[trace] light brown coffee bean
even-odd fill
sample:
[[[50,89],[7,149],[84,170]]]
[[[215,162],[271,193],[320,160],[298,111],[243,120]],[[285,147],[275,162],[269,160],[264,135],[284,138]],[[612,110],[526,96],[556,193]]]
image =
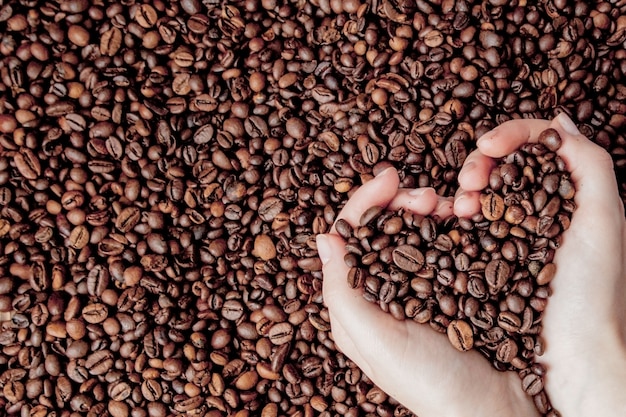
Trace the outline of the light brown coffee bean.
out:
[[[447,328],[447,332],[448,338],[450,342],[454,348],[460,351],[467,351],[473,348],[474,342],[474,335],[471,326],[466,322],[462,320],[454,320],[450,322]]]

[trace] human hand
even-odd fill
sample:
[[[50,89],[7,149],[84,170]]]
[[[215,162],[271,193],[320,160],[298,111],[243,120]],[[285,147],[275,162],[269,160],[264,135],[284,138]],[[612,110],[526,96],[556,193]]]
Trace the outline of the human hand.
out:
[[[467,217],[479,210],[478,194],[486,185],[494,158],[506,155],[528,141],[536,141],[539,132],[550,126],[562,133],[563,145],[558,153],[566,162],[577,188],[576,201],[578,208],[554,260],[559,269],[552,283],[554,293],[545,312],[543,337],[546,342],[546,352],[540,361],[550,370],[545,382],[554,406],[566,415],[624,415],[626,408],[622,395],[626,384],[624,276],[624,215],[609,154],[577,133],[570,120],[560,116],[555,121],[525,120],[508,122],[488,133],[479,142],[478,149],[469,156],[459,176],[460,189],[454,205],[454,214]],[[422,417],[438,415],[517,415],[532,416],[537,414],[531,401],[523,394],[517,374],[496,372],[476,351],[463,354],[453,350],[444,336],[410,321],[398,322],[367,302],[346,284],[347,269],[342,261],[345,252],[341,238],[333,233],[319,239],[318,248],[324,264],[324,296],[330,312],[332,329],[336,344],[364,370],[377,385]],[[364,210],[373,205],[390,205],[392,209],[402,207],[422,214],[449,215],[450,208],[430,190],[409,198],[408,190],[398,190],[397,173],[389,170],[358,190],[338,217],[355,224]]]
[[[347,283],[348,267],[344,264],[345,242],[333,229],[330,234],[317,236],[317,248],[323,263],[324,284],[323,295],[330,314],[332,332],[336,345],[349,357],[382,389],[421,417],[438,416],[534,416],[538,415],[531,399],[522,390],[520,380],[515,372],[497,372],[478,351],[461,353],[451,346],[446,335],[435,332],[430,326],[421,325],[411,320],[398,321],[364,299],[360,293],[350,288]],[[437,196],[434,190],[429,188],[410,191],[398,188],[399,178],[395,169],[388,169],[356,191],[338,216],[353,225],[358,224],[361,214],[371,206],[386,206],[393,210],[403,208],[419,214],[436,216],[443,218],[452,215],[452,201]]]
[[[540,120],[517,120],[504,123],[479,139],[478,150],[469,155],[459,175],[460,188],[455,201],[454,211],[457,216],[469,216],[481,210],[478,199],[480,191],[487,186],[489,173],[494,164],[493,158],[505,156],[527,142],[537,141],[539,133],[549,127],[556,128],[564,141],[557,153],[565,162],[576,187],[575,201],[578,207],[573,215],[570,227],[563,235],[562,246],[556,251],[554,262],[557,266],[557,272],[551,283],[552,295],[544,312],[542,336],[545,342],[545,354],[537,360],[547,368],[545,385],[553,406],[566,416],[626,416],[626,266],[626,223],[611,159],[607,152],[580,134],[570,119],[564,113],[552,121]]]

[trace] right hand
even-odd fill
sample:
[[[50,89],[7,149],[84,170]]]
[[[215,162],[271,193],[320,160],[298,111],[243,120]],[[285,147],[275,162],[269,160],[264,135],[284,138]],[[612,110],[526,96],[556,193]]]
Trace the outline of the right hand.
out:
[[[455,201],[454,211],[457,216],[470,216],[480,210],[478,199],[481,190],[487,186],[490,171],[495,163],[493,159],[505,156],[527,142],[536,142],[541,131],[551,126],[561,134],[563,144],[557,152],[565,162],[576,187],[575,201],[578,209],[573,214],[570,228],[564,232],[561,247],[557,249],[554,260],[558,270],[551,283],[552,295],[544,312],[542,336],[545,341],[545,354],[537,359],[547,367],[545,384],[553,406],[566,417],[585,416],[622,417],[626,415],[626,222],[610,154],[580,134],[573,123],[564,113],[552,120],[513,120],[500,125],[479,139],[478,149],[469,155],[459,175],[460,188]]]

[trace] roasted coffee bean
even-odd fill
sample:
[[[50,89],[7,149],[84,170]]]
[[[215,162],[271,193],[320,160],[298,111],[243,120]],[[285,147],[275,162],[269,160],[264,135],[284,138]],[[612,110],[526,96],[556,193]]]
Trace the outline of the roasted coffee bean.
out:
[[[393,259],[394,264],[399,268],[406,271],[411,272],[417,272],[423,267],[424,263],[424,256],[417,248],[410,245],[402,245],[395,248],[392,253]]]
[[[25,148],[14,154],[15,165],[20,174],[27,179],[34,180],[38,178],[41,174],[41,164],[39,159],[35,153],[31,149]]]
[[[558,132],[554,129],[547,129],[542,131],[539,137],[539,143],[543,145],[548,149],[553,152],[558,150],[562,144],[562,140]]]
[[[488,285],[491,293],[494,294],[500,291],[506,284],[511,274],[511,269],[509,265],[506,261],[500,260],[493,260],[488,263],[485,268],[485,278]]]
[[[271,342],[276,345],[281,345],[290,342],[293,336],[293,328],[291,324],[286,322],[276,324],[270,328],[268,336]]]
[[[502,218],[504,214],[505,210],[505,205],[504,201],[502,197],[494,193],[490,193],[488,194],[482,194],[480,198],[481,207],[482,213],[486,220],[492,221],[496,221]]]
[[[93,353],[87,357],[85,363],[85,367],[91,375],[102,375],[108,372],[114,364],[113,353],[107,350],[102,350]]]
[[[108,310],[105,304],[99,303],[93,303],[85,306],[82,310],[82,316],[86,322],[93,324],[100,323],[107,319],[108,314]]]
[[[0,336],[9,371],[24,371],[8,385],[2,413],[13,416],[25,407],[33,417],[57,413],[166,416],[170,413],[248,415],[269,414],[410,415],[387,396],[335,349],[323,303],[322,278],[313,235],[330,232],[338,213],[355,190],[388,167],[397,167],[402,188],[431,187],[444,198],[456,194],[459,170],[480,136],[508,119],[551,118],[562,111],[570,114],[583,133],[611,153],[619,180],[626,162],[620,131],[623,121],[623,7],[617,2],[564,4],[563,0],[513,7],[503,2],[394,2],[324,1],[292,5],[271,0],[238,2],[199,1],[94,4],[80,0],[36,4],[28,0],[1,5],[0,24],[7,26],[0,47],[0,233],[2,281],[0,312],[11,313]],[[476,346],[498,370],[532,368],[535,339],[555,272],[551,261],[572,216],[575,187],[562,159],[554,154],[561,142],[556,132],[546,131],[532,144],[495,164],[479,215],[471,219],[437,219],[400,210],[383,216],[384,208],[376,207],[363,216],[357,233],[350,227],[340,233],[349,245],[350,286],[369,288],[364,294],[397,319],[409,318],[444,332],[451,320],[464,320],[472,326]],[[113,365],[103,374],[91,375],[83,365],[93,352],[111,351]],[[277,346],[268,338],[269,329],[284,322],[293,326],[289,342]],[[404,271],[394,250],[406,244],[423,254],[422,266],[403,257]],[[500,360],[505,356],[504,340],[513,340],[520,351],[509,363]],[[147,380],[162,388],[161,395],[143,399],[142,385]],[[539,412],[551,412],[545,392],[533,396]],[[287,352],[275,369],[268,369],[270,358],[284,345]],[[83,309],[100,303],[106,315],[83,315]],[[509,264],[510,274],[486,274],[486,266],[501,272],[500,262]],[[292,385],[282,368],[298,371],[301,381]],[[305,372],[306,359],[313,358],[320,370]],[[216,374],[223,381],[207,391]]]
[[[474,343],[474,335],[471,326],[467,322],[460,320],[454,320],[450,322],[447,328],[447,332],[448,338],[450,342],[454,348],[460,351],[468,351],[473,347]]]
[[[138,223],[140,219],[141,215],[140,210],[136,207],[126,207],[121,211],[116,220],[115,225],[122,233],[126,233],[133,229]]]
[[[533,373],[530,373],[524,377],[522,381],[522,387],[525,392],[529,395],[534,396],[539,394],[543,389],[543,382],[541,376]]]

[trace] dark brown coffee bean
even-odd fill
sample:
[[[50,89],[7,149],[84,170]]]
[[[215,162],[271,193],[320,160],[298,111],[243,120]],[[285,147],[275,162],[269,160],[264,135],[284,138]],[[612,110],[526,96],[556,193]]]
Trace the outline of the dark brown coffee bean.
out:
[[[352,234],[352,227],[346,220],[342,219],[338,219],[336,223],[335,224],[335,228],[337,232],[340,236],[346,240],[349,240]]]
[[[522,387],[525,392],[530,396],[534,396],[540,393],[543,389],[543,382],[540,376],[533,373],[530,373],[524,377],[522,381]]]
[[[140,220],[141,214],[140,210],[136,207],[126,207],[121,211],[116,220],[115,225],[122,233],[126,233],[133,229],[137,225]]]
[[[485,278],[488,285],[489,285],[490,293],[495,294],[499,292],[507,283],[511,274],[511,268],[507,262],[502,260],[492,260],[486,265],[485,270]]]
[[[360,268],[356,267],[352,267],[349,271],[347,279],[350,287],[354,289],[362,287],[364,283],[365,279],[365,272]]]
[[[270,222],[283,210],[283,202],[279,199],[275,197],[271,197],[266,199],[261,202],[258,209],[260,218],[265,221]]]
[[[401,269],[410,272],[417,272],[423,267],[425,260],[424,255],[416,248],[410,245],[402,245],[395,248],[392,253],[394,264]]]
[[[112,367],[114,363],[114,357],[111,351],[107,350],[100,350],[102,351],[97,351],[88,356],[85,362],[85,367],[91,375],[102,375],[107,373]]]
[[[539,142],[551,151],[555,152],[559,149],[562,143],[562,140],[558,132],[554,129],[549,128],[545,130],[540,133],[539,138]]]
[[[365,211],[361,216],[359,221],[359,225],[361,226],[365,226],[370,224],[374,219],[377,219],[384,210],[382,207],[377,206],[373,206]]]
[[[103,33],[100,39],[100,51],[103,55],[114,56],[118,51],[122,43],[123,36],[121,30],[116,27],[114,27]]]
[[[496,352],[496,359],[504,363],[510,363],[517,355],[518,351],[518,347],[516,343],[511,339],[507,339],[498,345]]]
[[[105,304],[99,303],[93,303],[85,306],[82,310],[82,316],[85,321],[92,324],[97,324],[103,322],[108,316],[108,310]]]
[[[14,154],[15,165],[20,174],[27,179],[34,180],[38,178],[41,174],[41,164],[39,159],[31,149],[25,148]]]
[[[511,312],[506,311],[502,312],[498,315],[497,321],[499,326],[505,330],[511,333],[517,332],[520,328],[522,324],[521,320],[518,316]]]
[[[282,345],[291,341],[294,332],[291,323],[286,322],[276,324],[270,328],[268,336],[271,342],[276,345]]]
[[[504,214],[505,210],[505,206],[503,198],[498,195],[494,193],[488,194],[481,194],[480,198],[481,208],[482,213],[485,218],[490,221],[496,221],[502,218]]]
[[[224,318],[231,321],[235,321],[239,319],[243,316],[244,312],[243,305],[237,300],[228,300],[224,302],[221,312]]]
[[[72,230],[69,236],[69,242],[71,246],[76,249],[81,249],[85,247],[89,242],[90,235],[87,227],[83,225],[79,225]]]
[[[161,397],[162,393],[162,389],[161,384],[159,384],[157,380],[152,379],[144,381],[141,385],[141,392],[144,398],[149,401],[158,401]]]

